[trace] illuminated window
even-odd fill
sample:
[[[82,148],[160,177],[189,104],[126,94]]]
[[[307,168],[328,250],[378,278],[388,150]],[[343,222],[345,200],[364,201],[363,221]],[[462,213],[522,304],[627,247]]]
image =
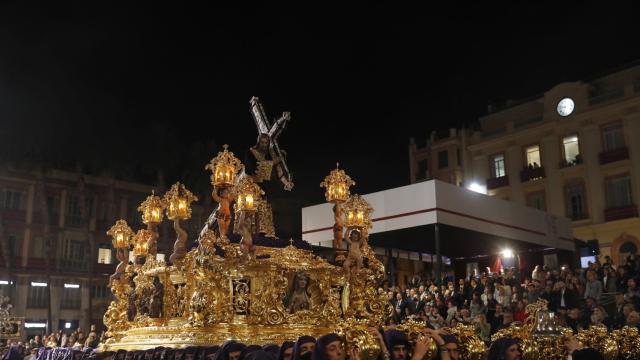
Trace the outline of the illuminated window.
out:
[[[567,136],[563,138],[563,145],[564,159],[566,164],[576,164],[580,163],[580,154],[578,137],[575,133],[574,135]]]
[[[98,251],[98,263],[103,264],[111,264],[112,262],[112,253],[111,249],[107,248],[99,248]]]
[[[505,157],[503,153],[501,153],[492,156],[490,161],[491,173],[492,177],[495,178],[506,176],[505,161]]]
[[[540,150],[539,145],[534,145],[526,148],[525,151],[527,161],[527,165],[531,167],[537,167],[541,166],[540,154]]]

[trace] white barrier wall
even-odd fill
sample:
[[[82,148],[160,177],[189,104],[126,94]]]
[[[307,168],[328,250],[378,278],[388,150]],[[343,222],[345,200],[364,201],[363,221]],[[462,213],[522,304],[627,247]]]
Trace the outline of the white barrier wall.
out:
[[[376,233],[437,223],[436,222],[505,238],[523,241],[544,246],[572,250],[573,246],[572,233],[569,220],[511,202],[487,196],[443,182],[433,180],[369,194],[363,196],[375,210],[372,215],[374,221],[371,233]],[[331,246],[333,219],[332,204],[327,203],[302,208],[302,223],[303,239],[314,245]]]
[[[539,245],[569,250],[574,250],[574,245],[570,220],[552,215],[543,211],[521,205],[517,203],[488,196],[457,187],[447,183],[438,181],[434,182],[436,190],[437,218],[440,223],[510,239],[519,240]]]

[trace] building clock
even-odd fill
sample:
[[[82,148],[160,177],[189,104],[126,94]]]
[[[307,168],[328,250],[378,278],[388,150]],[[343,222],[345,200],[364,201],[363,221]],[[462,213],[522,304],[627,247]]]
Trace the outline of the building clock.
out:
[[[564,98],[559,101],[557,107],[557,111],[559,115],[565,117],[570,115],[574,110],[575,105],[573,100],[572,99],[567,97],[568,98]]]

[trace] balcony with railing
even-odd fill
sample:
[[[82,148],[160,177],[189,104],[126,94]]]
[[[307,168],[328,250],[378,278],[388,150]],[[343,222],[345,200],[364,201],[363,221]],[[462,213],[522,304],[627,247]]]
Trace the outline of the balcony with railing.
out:
[[[44,226],[44,216],[43,212],[38,210],[39,211],[34,211],[32,220],[34,224],[43,224]],[[57,213],[49,213],[49,226],[57,227],[59,222],[59,214]]]
[[[560,162],[559,167],[562,168],[566,168],[575,166],[579,165],[583,163],[583,160],[581,155],[577,155],[574,159],[571,160],[567,159],[562,159]]]
[[[574,213],[568,214],[568,216],[572,221],[576,221],[585,220],[589,218],[589,216],[586,212],[582,211],[579,211]]]
[[[42,258],[28,258],[27,263],[27,268],[31,271],[36,270],[45,271],[47,267],[46,264],[46,259]],[[55,262],[52,262],[49,266],[54,267],[55,266]]]
[[[523,169],[520,173],[521,182],[527,182],[527,181],[540,179],[545,177],[545,171],[544,167],[528,167]]]
[[[638,215],[638,207],[634,204],[623,206],[618,207],[608,208],[604,210],[605,221],[611,221],[624,219],[628,218],[637,217]]]
[[[626,147],[622,147],[617,149],[605,151],[599,153],[599,160],[601,165],[618,161],[628,159],[629,155],[628,148]]]
[[[3,219],[11,221],[20,222],[25,222],[26,220],[26,211],[23,209],[14,209],[2,208],[4,209],[0,209],[0,215],[1,213]]]
[[[15,256],[9,256],[8,259],[9,263],[12,268],[21,267],[21,257]],[[0,268],[4,268],[7,267],[6,263],[8,258],[4,256],[0,256]]]
[[[88,222],[87,219],[84,218],[80,216],[74,215],[68,215],[66,216],[65,217],[65,227],[72,227],[79,228],[86,227]]]
[[[503,176],[501,177],[491,178],[486,180],[486,186],[488,190],[508,186],[509,184],[509,180],[508,176]]]

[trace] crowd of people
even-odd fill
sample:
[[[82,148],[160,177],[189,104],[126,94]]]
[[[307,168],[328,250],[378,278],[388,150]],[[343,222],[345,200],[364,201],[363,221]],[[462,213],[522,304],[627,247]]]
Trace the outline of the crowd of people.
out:
[[[399,323],[409,318],[425,321],[433,328],[453,327],[460,323],[475,326],[479,337],[488,342],[492,334],[514,323],[523,322],[527,316],[526,307],[540,299],[547,299],[549,310],[556,314],[559,325],[572,328],[574,332],[595,325],[603,325],[612,330],[625,326],[640,327],[640,289],[637,284],[640,279],[640,258],[633,252],[620,265],[614,265],[610,257],[590,262],[587,269],[572,270],[565,266],[556,271],[539,265],[529,274],[517,274],[513,267],[497,273],[485,271],[466,278],[454,279],[446,276],[440,284],[414,277],[406,287],[382,287],[377,290],[386,294],[395,311],[391,323]]]
[[[287,341],[280,345],[272,344],[262,346],[245,344],[232,340],[225,343],[221,346],[179,348],[175,349],[162,347],[147,350],[133,351],[120,350],[116,352],[110,351],[99,352],[89,348],[80,349],[60,347],[53,349],[48,347],[32,348],[33,355],[28,355],[31,360],[346,360],[365,360],[368,355],[363,355],[357,347],[346,347],[342,337],[334,332],[317,338],[309,336],[300,336],[295,343]],[[430,351],[432,340],[439,350],[434,355],[441,360],[460,360],[461,348],[456,337],[448,332],[446,328],[433,329],[426,327],[415,343],[410,342],[406,333],[392,328],[382,331],[374,328],[368,329],[376,341],[380,350],[377,360],[424,360]],[[521,354],[517,340],[506,336],[493,342],[488,351],[488,360],[521,360]],[[567,352],[571,355],[573,360],[604,359],[596,350],[589,348],[582,348],[575,338],[570,338],[566,343]],[[3,360],[19,360],[23,359],[19,346],[12,346],[3,353]]]
[[[80,351],[97,348],[99,341],[94,325],[92,325],[88,334],[87,334],[80,328],[66,334],[63,330],[43,336],[37,335],[26,342],[12,340],[8,340],[4,349],[5,355],[10,348],[15,348],[14,356],[18,356],[22,359],[29,360],[34,360],[40,348],[68,348],[74,350]]]
[[[527,316],[526,307],[540,299],[548,300],[548,309],[556,313],[558,325],[572,328],[575,332],[593,325],[602,325],[611,330],[627,326],[640,328],[640,289],[637,284],[640,279],[640,259],[633,253],[616,266],[609,257],[590,263],[587,269],[572,270],[566,267],[557,270],[538,265],[530,274],[517,273],[513,267],[497,273],[485,271],[466,278],[457,279],[447,276],[437,282],[414,277],[406,287],[388,286],[387,281],[377,291],[386,295],[394,311],[384,329],[370,329],[372,336],[378,340],[382,360],[422,360],[431,338],[438,346],[440,359],[459,359],[458,340],[447,330],[460,323],[475,326],[477,335],[489,345],[489,359],[515,360],[521,357],[516,339],[504,338],[491,342],[491,336],[499,330],[524,321]],[[98,339],[93,326],[87,336],[80,328],[70,334],[60,332],[41,337],[37,336],[25,343],[7,343],[2,360],[81,360],[85,359],[114,360],[341,360],[347,359],[361,360],[358,351],[346,351],[342,337],[330,333],[318,339],[303,335],[298,341],[264,346],[246,345],[233,341],[228,342],[219,347],[195,347],[183,349],[158,348],[146,351],[97,352]],[[422,320],[428,323],[423,335],[412,345],[403,332],[395,330],[395,326],[408,319]],[[566,342],[568,352],[577,360],[581,358],[601,358],[594,349],[582,349],[574,337]],[[59,349],[57,358],[46,349]]]

